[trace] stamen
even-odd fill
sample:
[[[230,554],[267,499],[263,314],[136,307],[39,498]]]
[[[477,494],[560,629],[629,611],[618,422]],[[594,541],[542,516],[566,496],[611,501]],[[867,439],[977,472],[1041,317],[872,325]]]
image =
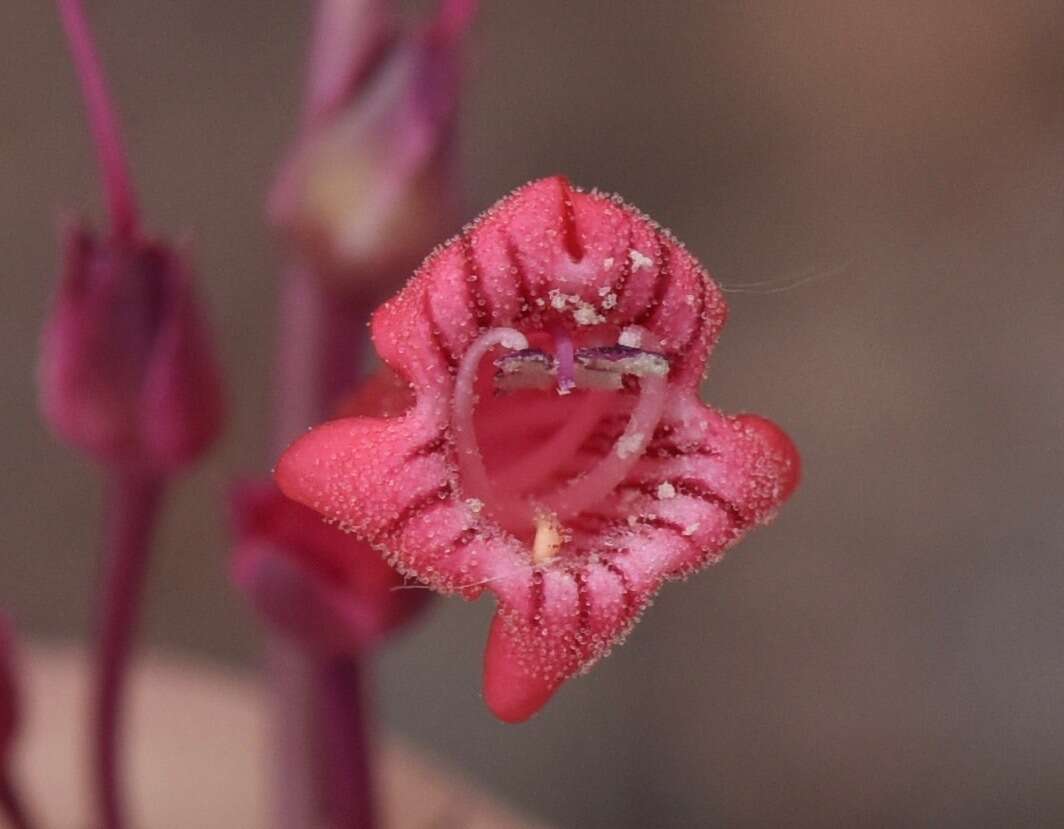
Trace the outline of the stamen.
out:
[[[535,516],[535,533],[532,550],[532,560],[537,565],[549,563],[559,552],[564,542],[563,528],[556,515],[552,513],[538,512]]]
[[[452,423],[454,430],[457,459],[465,493],[483,502],[498,521],[507,525],[522,524],[527,527],[531,517],[529,506],[498,497],[498,490],[491,485],[477,440],[474,423],[474,413],[477,401],[475,387],[481,360],[493,347],[502,346],[512,351],[529,349],[528,341],[519,331],[509,328],[495,328],[485,332],[468,348],[458,368],[452,405]]]
[[[531,555],[533,565],[547,564],[558,555],[565,541],[565,524],[609,496],[640,459],[661,418],[667,394],[668,360],[650,349],[657,345],[650,333],[634,327],[626,330],[627,340],[640,342],[640,347],[618,345],[574,350],[572,340],[565,332],[555,335],[556,360],[529,346],[527,338],[515,329],[499,328],[484,332],[467,350],[458,368],[452,407],[452,420],[458,464],[465,495],[483,505],[496,523],[526,539],[530,528],[533,532]],[[586,472],[543,496],[537,490],[557,475],[591,434],[614,399],[613,395],[587,390],[572,416],[564,420],[551,438],[489,478],[475,431],[476,384],[482,359],[497,345],[512,352],[496,360],[496,388],[500,379],[513,378],[524,384],[551,369],[557,370],[559,394],[572,389],[581,372],[618,378],[627,375],[638,378],[639,391],[625,428],[610,452]],[[566,386],[560,378],[567,371],[572,385]]]
[[[618,344],[618,345],[580,349],[575,356],[579,365],[590,371],[601,371],[638,376],[663,375],[668,374],[669,364],[665,355],[654,352]]]
[[[576,383],[579,388],[612,389],[623,388],[622,375],[641,377],[654,374],[663,376],[668,373],[669,364],[664,355],[638,348],[618,345],[584,348],[576,351]]]
[[[564,522],[572,519],[604,498],[623,481],[640,457],[660,421],[667,394],[666,374],[652,373],[640,378],[639,397],[632,411],[625,429],[612,450],[589,471],[564,485],[556,492],[544,499],[544,503],[556,514],[559,521]],[[650,332],[640,331],[640,340],[644,347],[650,345]]]
[[[496,369],[495,388],[500,391],[513,391],[521,389],[548,389],[554,384],[555,370],[555,360],[540,349],[528,348],[506,354],[495,360]]]

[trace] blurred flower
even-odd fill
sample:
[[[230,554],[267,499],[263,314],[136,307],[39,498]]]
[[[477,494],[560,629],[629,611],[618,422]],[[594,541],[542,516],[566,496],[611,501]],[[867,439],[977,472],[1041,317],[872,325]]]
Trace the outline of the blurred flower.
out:
[[[168,472],[200,456],[218,435],[224,415],[219,375],[185,259],[165,244],[136,235],[114,235],[102,241],[83,227],[75,226],[65,232],[61,279],[43,332],[39,377],[40,404],[44,418],[62,440],[110,465],[153,473]]]
[[[410,271],[429,248],[454,228],[453,146],[458,97],[461,41],[473,16],[475,3],[470,0],[443,0],[435,18],[408,32],[401,29],[390,3],[383,0],[323,0],[312,50],[304,129],[279,176],[270,199],[270,216],[298,245],[317,273],[343,292],[373,294]]]
[[[237,540],[232,566],[233,579],[260,613],[274,627],[314,651],[324,655],[362,652],[411,620],[426,605],[432,594],[419,585],[411,584],[386,563],[381,554],[362,541],[323,521],[318,513],[285,497],[272,481],[244,483],[234,490],[233,509]]]
[[[277,629],[322,655],[359,653],[412,620],[428,603],[433,594],[422,585],[409,582],[387,563],[380,552],[348,533],[324,521],[319,513],[284,496],[272,481],[252,481],[235,486],[231,497],[236,543],[232,563],[233,579],[263,617]],[[392,417],[406,410],[412,397],[409,386],[386,368],[376,373],[343,401],[336,412],[341,416]]]
[[[486,651],[484,688],[487,705],[504,721],[522,721],[539,709],[564,680],[587,668],[623,637],[662,583],[715,562],[749,527],[768,520],[797,484],[799,459],[787,435],[761,417],[724,415],[699,402],[698,386],[727,314],[720,288],[673,237],[617,198],[574,190],[560,177],[522,187],[425,261],[410,284],[374,314],[373,339],[383,360],[413,387],[406,414],[393,418],[355,417],[326,422],[295,442],[280,460],[275,476],[283,491],[386,552],[400,570],[439,590],[473,598],[487,587],[499,600]]]

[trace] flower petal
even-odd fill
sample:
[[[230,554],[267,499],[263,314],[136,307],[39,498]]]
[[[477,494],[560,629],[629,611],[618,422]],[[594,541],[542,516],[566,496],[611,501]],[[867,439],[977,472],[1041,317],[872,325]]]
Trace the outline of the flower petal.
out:
[[[512,723],[524,721],[537,712],[565,680],[589,667],[623,637],[646,602],[633,593],[625,573],[609,563],[597,562],[580,571],[550,570],[536,572],[519,587],[511,585],[507,595],[500,596],[500,604],[492,621],[485,653],[484,690],[485,701],[499,719]]]

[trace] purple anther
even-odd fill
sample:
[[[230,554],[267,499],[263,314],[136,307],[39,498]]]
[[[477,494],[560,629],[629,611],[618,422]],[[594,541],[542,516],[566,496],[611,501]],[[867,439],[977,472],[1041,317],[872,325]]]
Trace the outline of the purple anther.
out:
[[[666,357],[659,353],[617,344],[613,345],[580,349],[575,354],[575,360],[582,368],[592,371],[602,371],[624,375],[627,374],[641,377],[650,376],[665,376],[669,370],[669,363]]]
[[[530,348],[505,353],[493,362],[497,370],[495,379],[496,389],[504,391],[511,391],[521,389],[548,389],[555,383],[556,368],[555,361],[550,355],[540,349]]]

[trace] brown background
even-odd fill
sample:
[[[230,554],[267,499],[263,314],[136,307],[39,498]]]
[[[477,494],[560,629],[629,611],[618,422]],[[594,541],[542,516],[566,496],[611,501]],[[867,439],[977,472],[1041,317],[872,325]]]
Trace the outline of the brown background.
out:
[[[1064,451],[1064,7],[1058,2],[663,2],[541,0],[486,4],[474,42],[463,142],[472,213],[526,179],[562,170],[579,183],[617,190],[677,232],[727,285],[821,274],[813,283],[766,295],[739,292],[705,392],[718,405],[770,414],[789,429],[804,452],[807,479],[776,525],[751,537],[717,569],[665,590],[623,649],[565,690],[536,721],[516,729],[493,722],[477,695],[488,605],[449,601],[381,662],[379,697],[390,723],[529,810],[566,827],[914,825],[1058,825],[1064,821],[1064,599]],[[145,637],[153,646],[248,663],[255,659],[256,625],[225,583],[221,493],[233,472],[265,468],[276,251],[259,218],[266,183],[292,128],[308,14],[302,3],[201,0],[103,0],[91,5],[127,127],[144,200],[156,228],[192,233],[231,384],[233,418],[223,446],[175,493],[153,576]],[[84,636],[94,572],[98,493],[93,471],[52,442],[36,421],[32,372],[37,332],[54,272],[57,211],[99,204],[82,115],[51,5],[5,0],[0,16],[0,370],[3,384],[0,600],[38,637]]]

